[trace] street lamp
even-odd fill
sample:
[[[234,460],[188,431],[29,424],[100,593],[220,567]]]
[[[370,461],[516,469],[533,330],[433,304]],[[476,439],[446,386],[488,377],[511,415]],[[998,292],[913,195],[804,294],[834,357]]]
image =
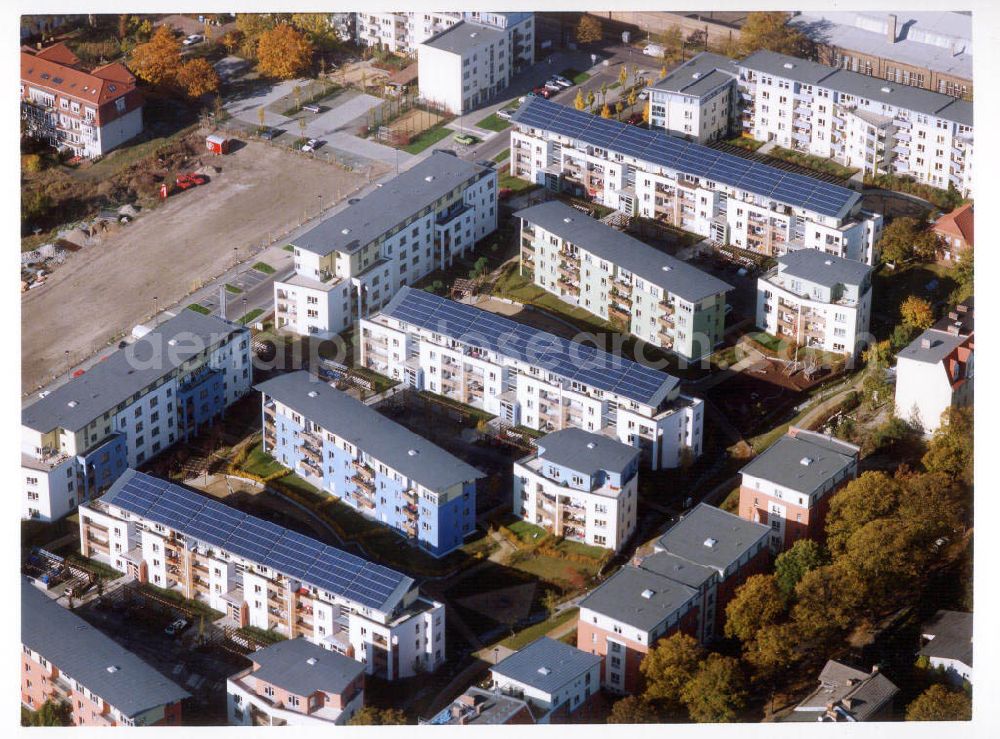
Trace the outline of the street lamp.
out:
[[[157,323],[158,307],[158,297],[153,295],[153,305],[154,303],[153,317],[154,327]]]
[[[498,664],[499,647],[495,647],[493,651],[494,651],[494,665]]]

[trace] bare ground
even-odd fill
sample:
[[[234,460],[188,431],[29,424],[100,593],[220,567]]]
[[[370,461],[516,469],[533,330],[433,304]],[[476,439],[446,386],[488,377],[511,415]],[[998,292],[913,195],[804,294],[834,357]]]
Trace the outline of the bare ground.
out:
[[[222,168],[206,185],[172,196],[167,202],[109,236],[101,244],[81,250],[50,276],[46,285],[25,293],[22,302],[22,391],[27,392],[108,345],[115,338],[151,316],[155,295],[160,308],[169,307],[234,264],[234,247],[238,247],[240,260],[246,260],[269,239],[276,239],[335,203],[368,182],[363,176],[252,141],[229,156],[211,161]],[[371,171],[373,179],[383,172]]]

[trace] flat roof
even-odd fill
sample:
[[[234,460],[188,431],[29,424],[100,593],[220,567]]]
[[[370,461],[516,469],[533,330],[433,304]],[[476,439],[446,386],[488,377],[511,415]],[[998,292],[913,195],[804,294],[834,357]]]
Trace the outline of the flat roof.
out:
[[[607,617],[647,632],[655,628],[676,611],[698,595],[696,589],[652,571],[629,564],[624,566],[586,596],[579,604],[581,608],[587,608]]]
[[[299,696],[309,696],[318,691],[336,695],[342,694],[365,670],[365,664],[334,651],[325,649],[300,637],[278,642],[253,652],[247,657],[260,666],[251,673],[255,678]]]
[[[642,559],[639,565],[642,569],[658,574],[697,590],[717,575],[717,571],[710,567],[691,562],[668,552],[661,551],[649,555]]]
[[[372,191],[358,202],[338,212],[295,239],[292,243],[294,247],[324,256],[334,252],[354,253],[425,208],[488,169],[483,166],[443,152],[433,152],[431,156]]]
[[[954,334],[931,327],[923,332],[897,354],[897,361],[903,359],[930,364],[937,364],[968,340],[968,335]],[[928,346],[923,346],[926,339]]]
[[[931,115],[965,125],[973,126],[973,106],[971,102],[958,99],[948,95],[847,70],[829,66],[791,56],[765,50],[761,50],[749,55],[739,63],[741,67],[768,74],[826,88],[904,109]]]
[[[94,365],[84,374],[67,382],[22,410],[22,425],[44,434],[60,427],[74,433],[84,428],[96,418],[109,411],[209,347],[235,334],[243,332],[249,335],[249,329],[213,315],[206,315],[184,308],[178,314],[123,349],[111,352],[106,359]]]
[[[451,724],[470,725],[498,725],[507,724],[523,710],[530,723],[535,723],[535,716],[531,706],[523,700],[497,691],[487,690],[474,686],[467,689],[463,695],[455,700],[447,707],[428,720],[420,722],[429,725],[447,725]]]
[[[721,574],[769,535],[770,528],[765,525],[745,520],[740,517],[705,503],[701,503],[684,516],[657,541],[657,548],[693,563],[713,568]]]
[[[598,655],[587,652],[560,641],[545,637],[541,637],[507,657],[491,668],[493,673],[529,686],[544,693],[553,694],[568,683],[601,663],[602,658]]]
[[[238,510],[181,486],[129,468],[99,500],[213,545],[339,596],[385,613],[393,613],[414,585],[413,578]]]
[[[857,460],[859,453],[858,447],[818,433],[797,429],[784,436],[741,469],[741,474],[762,479],[803,494],[809,494],[823,486],[826,482],[845,471]]]
[[[593,475],[600,470],[620,473],[639,456],[640,452],[638,448],[627,445],[605,435],[592,433],[578,428],[568,428],[547,434],[536,442],[538,450],[538,457],[552,463],[589,475]]]
[[[831,289],[839,284],[855,286],[861,286],[874,268],[859,261],[844,258],[814,249],[807,248],[788,252],[778,258],[780,273],[799,278]]]
[[[447,52],[461,55],[487,44],[506,38],[507,32],[494,26],[473,21],[464,20],[425,41],[421,45]]]
[[[725,282],[579,211],[560,201],[554,200],[517,211],[514,215],[569,241],[596,255],[689,302],[695,303],[707,297],[730,291],[734,288]]]
[[[730,154],[659,131],[648,130],[581,111],[536,96],[530,98],[511,116],[514,122],[523,126],[547,131],[678,172],[718,182],[737,189],[757,194],[794,207],[799,207],[831,217],[844,218],[860,200],[861,195],[853,190],[808,176],[789,172],[749,159]]]
[[[189,693],[168,679],[140,658],[55,601],[23,577],[21,583],[21,643],[41,655],[62,673],[77,681],[128,717],[133,717],[145,711],[190,697]]]
[[[608,392],[612,392],[647,405],[659,405],[679,383],[678,378],[592,346],[574,342],[475,307],[404,286],[380,312],[371,318],[384,316],[445,335],[458,341],[534,365],[573,381]]]
[[[323,428],[340,436],[378,460],[433,491],[441,492],[454,485],[484,477],[483,473],[417,434],[387,418],[374,409],[346,393],[336,389],[305,371],[298,371],[279,375],[255,386],[257,390],[292,408]]]
[[[738,75],[737,61],[728,57],[710,52],[702,52],[674,70],[651,86],[655,89],[667,91],[698,97],[706,94],[721,86],[733,81]]]

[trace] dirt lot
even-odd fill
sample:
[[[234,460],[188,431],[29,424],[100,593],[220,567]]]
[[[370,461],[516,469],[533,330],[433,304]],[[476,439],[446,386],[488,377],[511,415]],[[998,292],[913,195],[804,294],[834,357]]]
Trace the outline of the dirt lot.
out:
[[[229,156],[212,162],[223,168],[208,184],[175,196],[98,245],[80,251],[50,277],[46,285],[25,294],[22,303],[22,389],[31,390],[68,366],[64,351],[69,350],[69,361],[75,363],[100,350],[109,340],[150,316],[153,296],[158,296],[160,308],[170,306],[233,264],[233,248],[238,246],[242,260],[250,256],[248,250],[285,233],[332,204],[338,191],[342,198],[365,182],[364,177],[252,141]]]

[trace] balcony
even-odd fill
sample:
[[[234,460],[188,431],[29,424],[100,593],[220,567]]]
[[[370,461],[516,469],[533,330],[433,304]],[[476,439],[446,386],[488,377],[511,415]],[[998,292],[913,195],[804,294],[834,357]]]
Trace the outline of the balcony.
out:
[[[357,470],[357,474],[365,479],[371,480],[374,479],[374,472],[363,460],[353,460],[351,464]]]
[[[376,488],[373,481],[368,477],[359,474],[355,474],[350,479],[352,483],[353,481],[356,485],[370,493],[374,493]]]
[[[631,313],[627,310],[614,303],[610,303],[608,307],[608,312],[609,318],[615,318],[627,322],[631,321]]]

